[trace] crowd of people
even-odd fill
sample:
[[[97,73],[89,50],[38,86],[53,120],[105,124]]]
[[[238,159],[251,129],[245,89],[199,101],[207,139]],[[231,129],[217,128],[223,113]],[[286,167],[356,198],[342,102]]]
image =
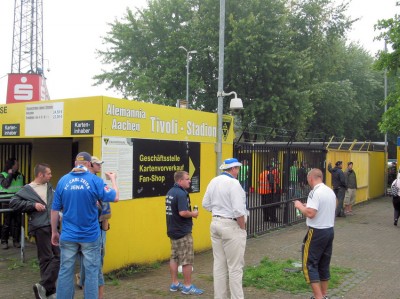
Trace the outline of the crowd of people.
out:
[[[225,160],[220,167],[222,173],[210,181],[205,192],[202,203],[203,208],[212,213],[212,220],[210,226],[210,231],[213,254],[213,272],[214,298],[244,298],[242,285],[244,261],[247,236],[246,228],[248,212],[246,206],[246,193],[244,189],[243,179],[249,168],[241,172],[240,167],[248,165],[233,158]],[[307,200],[304,204],[298,200],[294,201],[295,207],[305,215],[308,230],[303,242],[302,250],[303,272],[306,281],[310,284],[313,294],[312,298],[322,299],[327,298],[330,275],[330,263],[333,249],[334,227],[334,221],[337,214],[337,193],[323,183],[323,175],[321,169],[309,169],[305,176],[308,184],[311,188]],[[204,291],[194,286],[191,282],[191,275],[193,267],[193,257],[192,218],[198,218],[198,210],[192,210],[188,190],[190,186],[190,179],[187,172],[176,172],[175,177],[175,185],[168,193],[166,197],[166,209],[167,233],[171,240],[171,250],[170,267],[171,279],[170,292],[180,291],[185,294],[192,294],[201,295]],[[274,178],[278,173],[273,171],[272,167],[268,167],[260,176],[261,180],[269,183],[261,186],[259,191],[261,195],[274,193],[273,189],[278,188]],[[345,177],[346,189],[357,189],[355,174],[352,169],[353,163],[349,162]],[[356,190],[351,191],[345,190],[346,202],[345,210],[350,214]],[[179,282],[177,276],[179,265],[182,265],[184,283]],[[273,214],[267,211],[264,217],[273,217]],[[272,189],[271,192],[262,193],[264,189]],[[337,166],[343,164],[338,160]],[[272,200],[269,196],[266,200]]]
[[[34,180],[25,185],[23,175],[18,172],[19,162],[13,158],[6,161],[4,170],[0,175],[0,194],[12,195],[9,205],[13,210],[2,229],[2,248],[7,250],[10,230],[15,247],[19,247],[18,228],[12,224],[14,215],[21,220],[21,212],[29,214],[29,235],[35,237],[40,270],[40,281],[33,286],[35,298],[74,298],[75,287],[71,284],[76,274],[78,284],[83,290],[85,298],[104,298],[104,280],[102,269],[105,251],[106,232],[110,229],[109,219],[111,215],[110,203],[120,200],[115,172],[104,172],[106,178],[111,181],[111,188],[96,174],[101,172],[102,161],[86,152],[81,152],[76,156],[74,168],[60,179],[55,190],[50,183],[52,176],[49,164],[39,163],[34,167]],[[212,214],[210,232],[213,255],[214,298],[244,298],[242,284],[245,252],[247,236],[246,227],[248,214],[244,178],[248,171],[247,161],[241,163],[235,158],[225,159],[220,167],[221,173],[208,183],[201,206]],[[352,206],[355,202],[357,181],[352,162],[348,162],[346,171],[342,171],[343,161],[336,161],[334,169],[330,162],[327,167],[332,176],[333,190],[324,184],[322,170],[314,168],[303,174],[310,189],[306,204],[296,199],[294,205],[306,218],[308,229],[302,248],[303,273],[313,292],[313,298],[327,298],[334,233],[334,217],[353,215]],[[170,239],[171,251],[169,266],[171,281],[169,291],[199,296],[205,292],[193,284],[191,279],[194,262],[194,250],[192,233],[193,219],[199,217],[198,206],[192,206],[189,190],[191,182],[188,171],[177,171],[174,175],[174,184],[165,197],[167,235]],[[259,176],[259,192],[263,203],[274,202],[274,195],[280,187],[279,171],[274,166],[268,166]],[[299,185],[300,168],[306,169],[304,164],[300,167],[294,164],[290,172],[292,184]],[[263,217],[274,222],[275,211],[266,209]],[[400,182],[394,181],[396,196],[400,199]],[[397,225],[400,208],[395,209],[394,224]],[[80,261],[80,273],[74,274],[76,261]],[[179,282],[178,271],[183,273],[183,282]]]
[[[25,185],[23,181],[23,176],[18,172],[19,164],[14,157],[6,161],[4,170],[0,175],[0,195],[12,196],[8,205],[15,212],[5,214],[2,232],[2,249],[8,249],[9,230],[11,230],[14,247],[20,247],[19,240],[21,222],[13,221],[14,216],[21,221],[21,213],[28,213],[28,234],[35,239],[40,271],[40,281],[32,286],[36,299],[53,298],[73,298],[75,289],[73,283],[73,279],[76,261],[80,260],[80,284],[83,289],[85,298],[102,299],[104,295],[104,279],[102,271],[105,245],[105,232],[111,228],[107,220],[111,217],[110,202],[116,202],[120,199],[115,172],[105,172],[106,179],[111,181],[110,187],[96,174],[101,172],[102,161],[86,152],[81,152],[76,156],[74,168],[60,179],[54,190],[50,182],[52,176],[50,165],[43,163],[36,164],[34,168],[34,180]]]

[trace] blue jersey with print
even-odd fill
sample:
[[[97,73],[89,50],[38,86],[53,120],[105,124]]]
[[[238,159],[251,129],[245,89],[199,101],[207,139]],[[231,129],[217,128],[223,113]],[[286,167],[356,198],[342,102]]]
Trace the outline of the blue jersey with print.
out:
[[[93,242],[99,237],[100,233],[98,222],[98,209],[96,204],[98,199],[104,202],[110,202],[114,201],[116,194],[115,190],[105,185],[102,179],[87,171],[82,172],[71,172],[61,178],[57,185],[52,206],[52,210],[63,212],[62,221],[62,229],[60,239],[65,241],[76,242]]]

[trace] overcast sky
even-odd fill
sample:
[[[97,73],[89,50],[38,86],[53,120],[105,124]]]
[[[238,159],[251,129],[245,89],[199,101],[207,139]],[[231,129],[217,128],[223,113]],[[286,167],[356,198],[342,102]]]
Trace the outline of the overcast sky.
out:
[[[147,0],[70,0],[59,1],[43,0],[44,12],[44,58],[47,59],[44,64],[47,79],[47,84],[51,99],[58,99],[102,95],[120,97],[117,93],[102,87],[93,87],[93,76],[100,73],[102,66],[95,54],[95,50],[102,47],[100,37],[105,35],[108,29],[107,23],[113,22],[115,18],[122,18],[128,6],[132,9],[146,7]],[[396,0],[353,0],[348,13],[354,18],[361,17],[360,21],[354,25],[354,29],[349,35],[350,39],[358,42],[373,55],[379,50],[383,48],[383,42],[372,42],[377,33],[372,30],[378,19],[383,19],[392,17],[399,12],[395,6]],[[0,0],[0,105],[5,103],[7,84],[7,75],[11,70],[11,56],[14,8],[14,0]],[[342,0],[334,0],[339,4]],[[50,67],[50,72],[46,71]]]

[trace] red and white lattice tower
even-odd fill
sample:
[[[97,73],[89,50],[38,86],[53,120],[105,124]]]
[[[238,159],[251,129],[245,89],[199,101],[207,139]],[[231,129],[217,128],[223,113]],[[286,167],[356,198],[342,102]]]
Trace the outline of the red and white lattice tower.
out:
[[[44,75],[43,40],[43,0],[15,0],[14,11],[13,38],[12,51],[11,72],[8,78],[7,103],[14,103],[31,101],[48,100],[49,96],[46,84],[46,79]]]

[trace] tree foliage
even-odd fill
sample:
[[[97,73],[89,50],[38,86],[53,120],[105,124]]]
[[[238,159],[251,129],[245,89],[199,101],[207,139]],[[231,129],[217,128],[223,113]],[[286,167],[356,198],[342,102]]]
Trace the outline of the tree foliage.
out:
[[[376,26],[376,30],[381,30],[381,32],[377,39],[385,40],[386,49],[378,54],[378,58],[375,64],[376,68],[387,73],[388,84],[387,95],[385,103],[387,107],[387,111],[385,112],[379,125],[381,131],[384,132],[392,133],[398,136],[400,132],[400,81],[398,78],[398,73],[400,65],[400,15],[397,14],[392,18],[380,20]],[[387,51],[388,47],[392,50]],[[400,6],[399,2],[396,6]]]
[[[257,124],[259,137],[271,128],[284,128],[295,131],[298,136],[307,131],[323,131],[327,134],[340,135],[359,139],[377,136],[377,123],[379,114],[377,93],[382,84],[377,72],[371,69],[373,59],[361,48],[356,45],[346,45],[345,34],[355,20],[350,20],[345,14],[348,4],[333,6],[329,0],[226,0],[224,91],[229,92],[234,90],[243,99],[245,110],[238,118],[243,130]],[[126,99],[134,99],[167,105],[175,105],[176,100],[186,98],[186,53],[178,47],[182,46],[189,50],[196,50],[197,54],[191,55],[190,68],[190,103],[192,108],[207,111],[215,111],[217,107],[219,21],[219,0],[149,0],[147,9],[134,11],[128,9],[122,18],[110,24],[110,30],[103,38],[105,49],[97,51],[104,64],[113,66],[95,77],[96,84],[103,84],[122,93]]]

